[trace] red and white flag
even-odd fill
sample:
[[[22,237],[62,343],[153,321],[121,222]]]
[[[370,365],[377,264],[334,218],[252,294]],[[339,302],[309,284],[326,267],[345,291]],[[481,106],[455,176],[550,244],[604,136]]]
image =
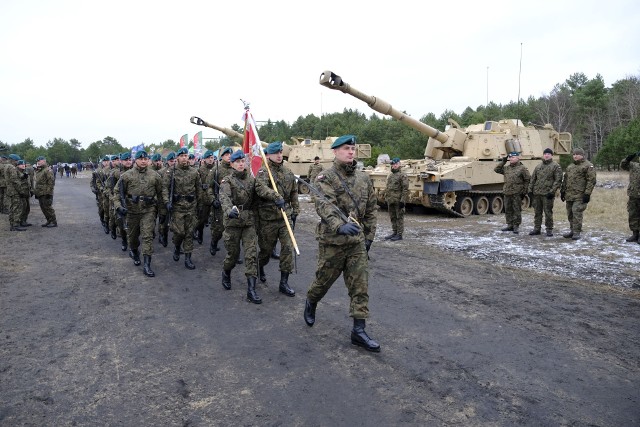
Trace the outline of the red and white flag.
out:
[[[197,150],[200,146],[201,148],[202,136],[202,131],[196,133],[193,138],[193,146],[194,150]]]
[[[180,143],[179,144],[180,148],[185,147],[183,146],[188,146],[188,134],[184,134],[180,139]]]
[[[259,138],[255,121],[249,109],[247,107],[243,116],[243,120],[245,121],[245,132],[243,144],[243,151],[249,159],[252,176],[255,177],[262,164],[261,152],[262,148],[261,143]]]

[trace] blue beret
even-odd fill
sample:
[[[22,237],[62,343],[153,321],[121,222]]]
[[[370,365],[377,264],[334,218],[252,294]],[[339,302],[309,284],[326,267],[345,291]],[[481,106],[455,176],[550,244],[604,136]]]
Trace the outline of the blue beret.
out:
[[[107,155],[106,155],[100,160],[103,161],[109,161],[110,159],[111,158]]]
[[[123,160],[129,160],[131,157],[131,153],[129,152],[125,152],[120,154],[120,159]]]
[[[182,154],[189,154],[188,149],[187,147],[182,147],[176,152],[176,156],[178,156]]]
[[[156,153],[151,156],[151,160],[155,162],[156,161],[162,160],[161,159],[161,154],[157,153]]]
[[[172,151],[167,154],[166,159],[167,161],[172,160],[174,160],[176,157],[176,153]]]
[[[355,135],[343,135],[335,140],[335,142],[331,145],[331,149],[337,148],[345,144],[351,145],[355,145],[356,143],[356,139]]]
[[[9,157],[9,159],[16,161],[17,161],[21,160],[19,155],[15,154],[10,154]]]
[[[135,158],[136,160],[140,158],[147,158],[149,157],[146,151],[142,150],[140,150],[135,153]]]
[[[41,156],[37,157],[36,161],[45,160],[46,160],[44,156]]]
[[[119,154],[115,155],[111,155],[110,157],[110,160],[113,160],[111,161],[119,159]]]
[[[188,158],[190,159],[194,159],[195,157],[196,156],[192,153],[189,153]]]
[[[17,165],[25,165],[25,161],[23,160],[18,160],[17,163]]]
[[[268,145],[265,151],[268,154],[275,154],[280,152],[283,151],[282,142],[278,141],[268,144]]]
[[[399,157],[395,157],[391,160],[391,164],[395,164],[400,163],[401,159]]]
[[[208,151],[204,151],[206,152],[204,153],[202,158],[205,159],[209,157],[212,157],[214,154],[212,150],[206,150]]]
[[[220,152],[220,157],[221,157],[227,153],[233,153],[233,151],[231,147],[224,147]]]
[[[519,156],[519,153],[514,151],[515,152],[510,152],[508,156],[510,157],[514,157]]]
[[[553,150],[550,148],[545,148],[543,152],[543,154],[550,153],[548,154],[553,154]]]
[[[236,161],[236,160],[245,158],[245,154],[241,151],[243,150],[237,150],[231,155],[230,160],[232,162]]]

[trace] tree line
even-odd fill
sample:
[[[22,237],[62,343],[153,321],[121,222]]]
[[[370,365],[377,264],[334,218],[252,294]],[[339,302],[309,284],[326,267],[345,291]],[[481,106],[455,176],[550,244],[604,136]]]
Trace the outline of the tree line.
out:
[[[552,124],[559,132],[570,132],[573,136],[573,145],[584,149],[587,157],[597,165],[607,168],[617,167],[621,159],[630,153],[640,151],[640,76],[630,76],[617,81],[607,88],[600,74],[590,79],[583,73],[575,73],[563,82],[555,85],[549,93],[536,98],[532,96],[526,100],[512,101],[504,105],[491,102],[476,108],[468,107],[459,114],[451,110],[445,110],[438,116],[430,112],[421,117],[420,121],[436,129],[444,130],[450,117],[464,127],[490,120],[496,121],[507,118],[518,118],[525,124]],[[289,142],[292,137],[299,137],[322,140],[329,136],[339,136],[345,134],[356,134],[360,142],[372,145],[372,156],[368,164],[374,164],[378,155],[384,153],[403,158],[422,158],[429,137],[391,118],[381,117],[371,111],[368,115],[357,110],[347,109],[340,113],[326,114],[320,117],[313,114],[298,117],[292,124],[282,121],[268,121],[259,126],[260,139],[267,142],[279,140]],[[131,149],[121,145],[115,138],[108,136],[103,139],[93,142],[85,149],[78,140],[55,138],[47,143],[45,147],[36,147],[30,137],[15,145],[7,144],[8,150],[26,159],[33,160],[42,154],[51,163],[64,162],[95,161],[106,154],[120,153]],[[160,152],[179,149],[179,143],[170,139],[165,141],[144,146],[148,152]],[[216,149],[221,146],[241,143],[225,136],[216,141],[209,141],[204,145],[208,149]],[[242,133],[242,127],[234,123],[231,128]]]

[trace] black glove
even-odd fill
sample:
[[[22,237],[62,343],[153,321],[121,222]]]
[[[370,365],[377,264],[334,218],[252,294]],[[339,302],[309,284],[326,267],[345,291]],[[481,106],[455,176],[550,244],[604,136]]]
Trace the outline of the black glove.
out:
[[[399,201],[399,207],[400,209],[404,209],[405,207],[405,203],[401,201],[400,203]]]
[[[231,219],[235,219],[239,218],[239,211],[233,209],[229,212],[228,217]]]
[[[551,192],[550,192],[546,194],[546,198],[549,200],[553,200],[555,197],[555,193]]]
[[[629,155],[625,158],[625,161],[630,162],[638,155],[638,153],[634,153]]]
[[[118,206],[117,211],[121,216],[126,216],[127,213],[127,209],[123,207],[119,207]]]
[[[349,222],[349,223],[342,224],[338,229],[337,233],[343,235],[353,236],[357,235],[360,231],[360,227],[357,225],[353,223]]]
[[[285,204],[285,200],[281,197],[274,201],[276,206],[280,209],[284,209]]]
[[[365,242],[365,247],[367,252],[369,252],[370,249],[373,242],[374,241],[370,240],[366,239]]]
[[[214,199],[212,203],[212,207],[215,209],[219,209],[221,208],[221,204],[219,200],[218,199]]]
[[[584,194],[582,198],[582,202],[586,204],[590,202],[590,195],[588,194]]]
[[[171,212],[173,207],[172,203],[171,202],[167,202],[169,203],[166,203],[165,208],[166,206],[167,211]]]
[[[564,202],[565,202],[565,192],[561,192],[560,195],[561,201]]]
[[[37,195],[35,195],[35,199],[39,199],[39,196]]]
[[[297,216],[297,214],[291,214],[291,215],[292,228],[296,228],[295,227]]]
[[[28,173],[23,173],[22,177],[21,178],[21,179],[25,179],[28,178],[29,174],[28,176]]]

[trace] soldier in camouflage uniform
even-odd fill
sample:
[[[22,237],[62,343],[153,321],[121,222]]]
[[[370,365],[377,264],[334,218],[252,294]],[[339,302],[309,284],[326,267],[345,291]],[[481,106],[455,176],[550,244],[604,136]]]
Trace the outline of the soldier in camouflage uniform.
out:
[[[103,227],[105,234],[110,234],[109,224],[110,220],[109,203],[109,198],[108,179],[112,168],[111,161],[111,156],[106,156],[103,159],[103,167],[97,171],[97,181],[98,194],[100,198],[99,202],[102,208],[103,216]]]
[[[167,211],[172,213],[170,227],[173,234],[174,251],[173,258],[177,262],[180,258],[181,244],[185,255],[185,267],[192,270],[195,266],[191,259],[193,248],[193,231],[197,223],[197,205],[203,203],[203,193],[201,180],[197,170],[190,165],[188,149],[184,147],[177,151],[177,167],[172,170],[165,188],[166,193],[165,198]],[[173,199],[169,198],[171,181],[174,181]]]
[[[562,181],[562,170],[559,164],[553,161],[553,152],[550,148],[546,148],[543,152],[543,161],[536,166],[532,174],[528,189],[529,194],[532,195],[532,204],[534,208],[534,228],[528,235],[541,235],[542,216],[544,211],[545,221],[546,237],[553,237],[553,208],[557,190],[559,189]]]
[[[158,221],[159,241],[163,247],[167,247],[168,243],[168,235],[167,212],[166,207],[163,203],[158,206]],[[159,173],[163,180],[163,187],[169,188],[170,184],[170,179],[175,167],[177,161],[175,152],[168,152],[166,159],[167,165],[159,171]]]
[[[92,192],[96,198],[96,203],[98,208],[98,212],[101,224],[102,224],[104,228],[104,213],[102,207],[100,191],[100,169],[102,169],[104,162],[104,158],[102,158],[99,163],[94,166],[92,173],[92,177],[90,181],[90,187]],[[55,168],[52,172],[54,176],[54,182],[56,177],[56,172]]]
[[[393,233],[385,237],[385,240],[397,241],[403,239],[405,204],[407,203],[409,194],[409,181],[407,176],[401,169],[400,158],[396,157],[391,160],[391,172],[388,176],[386,185],[385,200],[387,204]]]
[[[118,179],[114,176],[115,172],[120,170],[121,166],[120,157],[120,153],[111,157],[112,168],[109,172],[106,182],[107,193],[107,197],[109,201],[109,222],[108,224],[111,235],[111,238],[115,240],[117,236],[116,216],[114,202],[114,189]]]
[[[32,189],[28,172],[26,170],[26,164],[24,160],[18,160],[16,167],[16,174],[14,178],[14,188],[16,191],[14,197],[18,196],[16,202],[17,209],[14,212],[14,219],[18,218],[19,226],[22,227],[27,227],[33,225],[27,222],[27,217],[30,210],[29,208],[30,198],[32,193]]]
[[[245,275],[247,279],[247,300],[259,305],[262,301],[255,291],[257,270],[257,239],[254,220],[254,204],[256,197],[256,181],[246,169],[245,154],[240,150],[233,153],[230,157],[232,172],[222,180],[219,194],[222,206],[224,230],[223,235],[225,247],[227,254],[223,262],[222,285],[227,290],[231,289],[231,271],[235,266],[240,255],[240,246],[244,247],[245,255]]]
[[[315,204],[320,221],[316,228],[316,238],[319,243],[318,261],[315,279],[309,287],[305,304],[304,319],[308,326],[314,326],[317,305],[342,273],[350,298],[350,316],[354,319],[351,334],[352,344],[361,346],[370,351],[380,352],[380,345],[365,333],[366,319],[369,315],[368,304],[368,258],[367,254],[375,236],[377,221],[375,213],[377,201],[371,180],[364,172],[357,170],[356,151],[356,137],[352,135],[343,135],[331,145],[335,157],[332,167],[322,172],[316,179],[315,184],[324,197],[317,197]],[[357,223],[349,219],[355,218]]]
[[[315,155],[314,159],[314,163],[310,165],[308,170],[307,177],[309,183],[313,184],[316,178],[320,173],[323,169],[323,167],[320,163],[320,157]],[[310,200],[311,203],[315,203],[315,197],[312,193]]]
[[[57,227],[57,221],[55,211],[52,206],[55,182],[55,179],[51,170],[47,165],[45,157],[41,156],[37,158],[37,169],[35,173],[35,181],[34,194],[39,203],[42,212],[47,222],[41,226],[43,227]]]
[[[116,212],[117,202],[119,198],[119,190],[116,184],[123,173],[132,168],[131,152],[124,152],[119,155],[120,162],[112,171],[108,183],[114,182],[111,191],[110,198],[113,208],[111,212],[110,219],[112,233],[112,237],[118,234],[121,236],[122,242],[121,247],[122,251],[126,251],[128,247],[127,234],[124,216]]]
[[[153,236],[158,204],[163,204],[163,181],[159,174],[150,168],[148,155],[144,150],[140,150],[135,153],[135,167],[131,168],[122,174],[116,186],[117,190],[116,209],[121,216],[125,216],[127,221],[129,242],[131,248],[129,254],[134,259],[134,265],[140,265],[140,260],[138,247],[142,238],[143,272],[147,277],[154,277],[155,275],[150,266],[153,253]]]
[[[198,213],[198,223],[194,232],[194,236],[200,245],[203,243],[203,238],[204,228],[210,215],[212,199],[208,191],[209,184],[208,183],[207,178],[214,166],[214,160],[213,151],[207,150],[203,155],[202,161],[197,169],[201,180],[204,199],[202,204],[199,208]]]
[[[220,149],[220,158],[216,163],[209,173],[206,180],[208,184],[207,195],[207,200],[211,200],[211,237],[210,252],[213,257],[219,249],[218,244],[223,235],[224,228],[220,197],[219,196],[221,182],[227,176],[231,174],[233,170],[230,164],[230,158],[233,151],[230,147],[224,147]]]
[[[25,231],[26,229],[20,226],[21,204],[21,191],[26,183],[28,189],[28,176],[19,170],[17,166],[18,162],[21,161],[20,157],[15,154],[10,154],[8,167],[5,167],[4,173],[7,185],[6,193],[5,197],[7,197],[9,201],[9,215],[10,231]]]
[[[266,165],[261,167],[256,176],[256,180],[260,185],[256,185],[256,192],[259,197],[257,201],[257,212],[259,220],[258,235],[259,250],[258,261],[260,281],[266,282],[266,275],[263,267],[268,264],[276,244],[280,239],[281,251],[279,258],[279,267],[281,274],[279,286],[279,291],[290,297],[295,296],[295,291],[288,285],[288,278],[293,269],[293,244],[281,212],[284,210],[293,229],[299,212],[299,207],[296,177],[283,163],[283,148],[281,142],[273,142],[268,145],[265,151],[269,167],[277,189],[277,193],[273,190]]]
[[[6,191],[7,185],[5,175],[5,171],[10,165],[8,162],[8,157],[3,155],[0,158],[0,213],[8,215],[9,211],[5,204],[8,198],[4,195],[6,195]]]
[[[636,242],[640,244],[640,237],[639,233],[640,229],[640,164],[632,161],[636,156],[640,156],[640,152],[629,155],[622,162],[621,160],[620,169],[630,172],[628,190],[627,188],[628,201],[627,205],[629,226],[633,234],[625,240],[628,242]]]
[[[163,167],[162,157],[161,154],[158,153],[154,154],[150,157],[151,163],[150,168],[155,171],[159,173],[159,172]]]
[[[579,240],[581,236],[583,217],[583,212],[585,211],[590,200],[590,196],[596,184],[596,172],[594,166],[588,161],[584,159],[584,150],[576,147],[573,151],[573,158],[574,162],[566,168],[561,188],[561,200],[566,203],[567,214],[570,227],[570,231],[564,234],[563,237],[575,240]]]
[[[505,212],[505,216],[507,227],[503,228],[502,231],[511,231],[517,235],[519,232],[519,227],[522,221],[521,211],[522,207],[522,201],[527,194],[530,178],[530,174],[528,170],[519,160],[519,153],[515,152],[511,152],[507,158],[503,159],[502,164],[498,166],[494,169],[495,172],[504,175],[504,184],[503,188]],[[506,164],[508,160],[509,165]]]

